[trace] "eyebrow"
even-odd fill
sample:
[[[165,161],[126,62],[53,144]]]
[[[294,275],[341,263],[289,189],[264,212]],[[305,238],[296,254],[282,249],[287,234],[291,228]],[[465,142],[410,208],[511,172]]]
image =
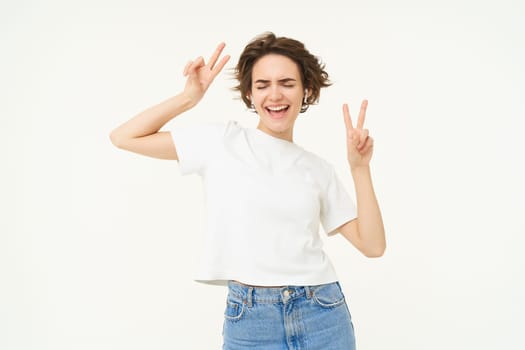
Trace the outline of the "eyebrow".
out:
[[[278,82],[282,83],[295,82],[296,80],[297,79],[289,78],[282,78],[284,79],[279,79]],[[270,82],[270,80],[260,79],[259,79],[254,82],[255,84],[259,83],[263,83],[266,84]]]

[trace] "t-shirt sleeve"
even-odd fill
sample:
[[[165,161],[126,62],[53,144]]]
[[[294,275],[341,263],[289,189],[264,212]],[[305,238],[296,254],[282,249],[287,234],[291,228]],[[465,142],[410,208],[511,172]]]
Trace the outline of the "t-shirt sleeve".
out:
[[[178,158],[179,168],[182,175],[195,173],[202,175],[210,162],[214,157],[214,153],[218,151],[222,146],[223,137],[226,125],[219,123],[211,123],[205,124],[177,127],[170,130],[172,139],[175,146]]]
[[[329,236],[333,235],[337,233],[336,229],[347,222],[351,221],[357,217],[357,211],[355,203],[346,190],[344,186],[338,177],[333,167],[331,167],[326,187],[321,197],[321,213],[320,217],[321,223],[326,234]]]

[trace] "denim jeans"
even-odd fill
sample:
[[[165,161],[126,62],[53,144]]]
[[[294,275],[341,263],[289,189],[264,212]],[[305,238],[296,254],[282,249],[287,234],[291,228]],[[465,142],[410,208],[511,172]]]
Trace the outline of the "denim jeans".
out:
[[[231,281],[228,285],[228,293],[224,317],[223,336],[223,350],[253,349],[266,350],[355,350],[354,329],[344,295],[338,282],[313,286],[290,286],[273,288],[263,287],[253,287]]]

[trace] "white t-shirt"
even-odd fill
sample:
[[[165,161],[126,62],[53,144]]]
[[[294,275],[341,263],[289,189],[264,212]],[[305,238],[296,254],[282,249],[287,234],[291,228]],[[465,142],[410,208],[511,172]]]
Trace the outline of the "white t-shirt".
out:
[[[334,234],[339,226],[356,218],[356,207],[330,164],[316,155],[291,142],[274,137],[256,128],[246,128],[233,121],[226,123],[213,123],[175,128],[171,132],[179,160],[179,167],[182,174],[196,173],[202,176],[205,193],[208,218],[200,264],[197,269],[195,279],[200,282],[225,285],[228,280],[236,280],[247,284],[264,286],[291,285],[314,285],[338,281],[332,264],[322,248],[323,244],[319,232],[320,223],[328,235]]]

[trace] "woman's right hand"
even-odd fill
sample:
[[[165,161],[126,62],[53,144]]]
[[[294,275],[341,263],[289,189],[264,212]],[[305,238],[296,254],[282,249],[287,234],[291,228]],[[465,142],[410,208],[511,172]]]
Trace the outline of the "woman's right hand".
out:
[[[227,54],[217,62],[226,44],[220,43],[206,65],[202,57],[188,63],[184,70],[184,76],[187,76],[187,81],[183,92],[147,109],[118,127],[111,132],[110,137],[113,144],[119,148],[147,156],[164,159],[179,159],[169,131],[159,131],[165,124],[178,115],[184,112],[198,103],[214,79],[219,73],[230,58]]]
[[[192,61],[188,62],[184,69],[183,75],[187,77],[187,79],[183,93],[187,96],[193,105],[197,104],[202,98],[216,76],[218,75],[230,58],[229,54],[223,57],[217,64],[217,62],[225,46],[225,43],[220,43],[211,57],[208,63],[206,64],[202,56]]]

